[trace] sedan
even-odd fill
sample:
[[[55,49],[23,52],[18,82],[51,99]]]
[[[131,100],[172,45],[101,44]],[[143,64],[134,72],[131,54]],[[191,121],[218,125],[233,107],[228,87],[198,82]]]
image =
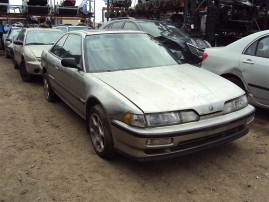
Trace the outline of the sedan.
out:
[[[269,30],[258,32],[243,38],[225,47],[211,48],[206,49],[203,55],[204,60],[202,63],[202,68],[206,69],[219,75],[231,81],[237,85],[241,88],[247,93],[250,103],[256,106],[269,109]]]
[[[146,32],[153,36],[156,39],[166,46],[179,58],[184,62],[191,64],[199,65],[202,61],[202,54],[205,48],[211,47],[211,45],[205,40],[197,38],[192,38],[187,35],[171,24],[168,23],[168,22],[156,20],[139,19],[131,18],[120,18],[118,19],[116,18],[107,22],[102,26],[98,29],[114,30],[118,29],[129,30],[138,30]]]
[[[17,27],[11,27],[8,32],[6,38],[4,42],[5,50],[5,56],[8,58],[13,58],[13,48],[12,50],[9,46],[13,41],[18,34],[22,29],[23,28]]]
[[[50,50],[44,50],[41,59],[45,99],[51,103],[59,97],[76,112],[86,120],[86,124],[94,149],[99,156],[108,159],[117,151],[136,160],[152,160],[175,157],[213,147],[236,139],[247,134],[249,129],[248,124],[252,122],[255,110],[253,106],[249,105],[244,91],[229,81],[207,71],[188,64],[183,64],[165,47],[151,36],[143,32],[135,31],[95,31],[79,31],[66,33]]]
[[[63,34],[63,32],[57,29],[41,28],[24,28],[19,34],[15,41],[13,42],[14,60],[14,64],[15,68],[19,68],[21,77],[23,81],[28,82],[32,82],[33,76],[41,74],[40,63],[41,54],[44,49],[49,49]]]

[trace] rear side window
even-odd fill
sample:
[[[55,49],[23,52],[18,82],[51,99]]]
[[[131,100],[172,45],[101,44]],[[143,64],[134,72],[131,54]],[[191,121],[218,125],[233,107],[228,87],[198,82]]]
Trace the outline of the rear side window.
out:
[[[258,42],[256,41],[250,45],[246,50],[244,54],[247,55],[255,56],[256,49],[257,45]]]
[[[269,36],[267,37],[266,37],[260,40],[258,44],[257,49],[256,56],[265,58],[269,58]]]
[[[246,55],[256,56],[258,57],[269,58],[269,36],[268,36],[266,37],[265,37],[257,41],[256,41],[249,46],[244,53]]]

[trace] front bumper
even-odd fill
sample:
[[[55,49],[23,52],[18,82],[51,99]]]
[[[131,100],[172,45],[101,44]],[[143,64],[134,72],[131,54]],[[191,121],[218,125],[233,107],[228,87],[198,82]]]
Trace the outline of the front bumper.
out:
[[[199,151],[232,141],[241,137],[247,134],[249,130],[248,125],[254,120],[255,108],[249,104],[247,107],[241,110],[228,114],[208,119],[206,119],[195,122],[179,125],[151,128],[134,128],[119,121],[113,120],[111,126],[114,143],[115,148],[121,153],[139,161],[157,160],[175,157]],[[172,140],[172,144],[158,145],[148,145],[147,142],[150,139],[167,139],[168,137]]]
[[[30,74],[35,75],[41,75],[41,67],[40,69],[41,62],[39,61],[26,61],[25,63],[27,72]]]

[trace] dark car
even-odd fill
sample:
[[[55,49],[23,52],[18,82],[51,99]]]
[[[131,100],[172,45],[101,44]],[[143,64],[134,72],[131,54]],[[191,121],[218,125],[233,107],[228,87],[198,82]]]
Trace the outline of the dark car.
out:
[[[196,38],[192,38],[187,35],[171,24],[167,22],[163,21],[142,19],[128,18],[121,18],[119,19],[113,19],[105,23],[100,29],[114,30],[118,29],[129,30],[140,30],[148,33],[157,39],[174,53],[184,62],[192,64],[197,64],[201,63],[202,59],[202,54],[205,48],[212,46],[208,42],[202,39]]]

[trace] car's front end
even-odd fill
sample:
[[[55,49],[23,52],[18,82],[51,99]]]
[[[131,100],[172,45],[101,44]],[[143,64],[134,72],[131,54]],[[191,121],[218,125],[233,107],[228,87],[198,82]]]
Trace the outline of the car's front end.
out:
[[[40,66],[41,62],[41,54],[43,50],[46,50],[50,48],[52,46],[50,45],[30,45],[24,47],[23,52],[26,69],[29,74],[35,75],[39,75],[41,74],[41,70]]]
[[[22,50],[26,69],[27,73],[31,74],[32,75],[41,75],[41,70],[40,66],[41,62],[41,55],[43,50],[47,50],[52,47],[52,46],[63,34],[64,33],[59,30],[55,29],[35,29],[35,28],[28,31],[26,36],[25,43]]]
[[[125,123],[120,121],[114,120],[112,121],[111,126],[115,144],[117,149],[122,153],[130,157],[141,161],[146,160],[162,159],[179,156],[211,148],[237,139],[247,134],[249,130],[248,126],[254,120],[254,108],[250,105],[245,108],[232,113],[223,115],[222,112],[200,116],[198,121],[168,126],[159,126],[143,128],[128,125],[131,121]],[[169,116],[173,116],[169,111],[170,114]]]
[[[131,104],[125,104],[128,99],[137,109],[129,109],[116,110],[114,106],[111,111],[107,106],[107,110],[111,119],[110,124],[115,148],[121,153],[139,161],[153,160],[170,158],[195,152],[206,149],[235,140],[247,134],[249,130],[249,124],[253,121],[255,112],[254,107],[248,104],[246,96],[242,90],[228,81],[206,71],[186,65],[175,67],[156,68],[151,70],[134,70],[123,73],[112,72],[114,80],[109,75],[95,75],[101,80],[125,97],[121,101],[121,106],[125,107]]]

